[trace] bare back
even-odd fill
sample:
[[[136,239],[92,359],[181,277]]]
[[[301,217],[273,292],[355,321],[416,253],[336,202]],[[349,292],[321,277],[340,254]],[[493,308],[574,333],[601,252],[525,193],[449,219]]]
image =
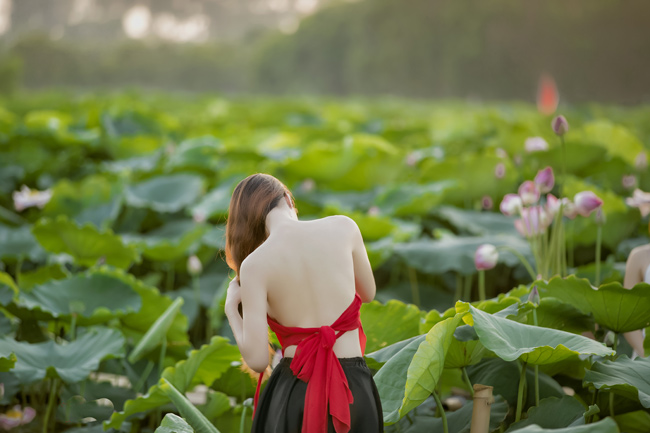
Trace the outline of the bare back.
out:
[[[353,301],[355,293],[355,269],[353,257],[353,238],[349,232],[348,225],[338,216],[309,221],[292,221],[271,234],[268,239],[249,256],[255,264],[256,272],[260,272],[265,282],[267,295],[267,313],[282,325],[294,327],[316,327],[332,324]],[[334,351],[338,357],[350,357],[361,356],[357,330],[348,332],[339,338],[334,347]],[[295,345],[285,349],[285,356],[293,356]]]

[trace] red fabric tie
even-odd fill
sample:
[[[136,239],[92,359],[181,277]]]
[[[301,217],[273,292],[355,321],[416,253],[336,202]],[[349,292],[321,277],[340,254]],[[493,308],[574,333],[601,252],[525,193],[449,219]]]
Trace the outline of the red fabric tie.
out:
[[[351,304],[332,325],[315,328],[285,327],[267,316],[269,325],[276,334],[284,350],[287,346],[297,345],[296,352],[291,364],[292,371],[300,379],[308,383],[305,400],[302,433],[326,433],[328,428],[328,408],[332,418],[336,433],[347,433],[350,429],[350,413],[349,406],[354,400],[344,372],[333,350],[336,339],[348,331],[359,329],[361,352],[365,352],[366,338],[361,325],[359,314],[362,299],[355,293],[355,298]],[[256,408],[262,375],[260,379],[254,400]]]

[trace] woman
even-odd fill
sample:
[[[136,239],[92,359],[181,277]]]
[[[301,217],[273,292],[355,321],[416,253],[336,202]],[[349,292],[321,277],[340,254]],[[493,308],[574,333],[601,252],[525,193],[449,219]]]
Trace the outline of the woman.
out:
[[[291,193],[279,180],[267,174],[254,174],[237,184],[231,199],[226,230],[226,260],[237,275],[228,288],[225,310],[234,335],[245,362],[255,371],[263,373],[269,363],[267,322],[276,333],[283,347],[283,359],[274,370],[256,407],[253,422],[253,431],[269,433],[280,432],[383,432],[382,412],[378,394],[370,372],[362,357],[366,339],[359,320],[360,302],[369,302],[374,298],[376,289],[372,271],[359,229],[352,219],[344,216],[332,216],[311,221],[299,221]],[[241,302],[243,317],[238,313]]]
[[[633,288],[636,284],[643,282],[650,283],[650,244],[635,247],[631,252],[626,263],[626,267],[624,281],[624,287],[629,289]],[[645,334],[643,330],[638,330],[623,334],[634,351],[633,358],[637,356],[644,357],[644,340]]]

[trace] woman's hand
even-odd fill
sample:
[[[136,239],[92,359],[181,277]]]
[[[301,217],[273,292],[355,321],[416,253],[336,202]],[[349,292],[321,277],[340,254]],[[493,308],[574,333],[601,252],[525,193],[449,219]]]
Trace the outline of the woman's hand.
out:
[[[239,304],[241,303],[241,288],[236,276],[230,283],[227,290],[227,294],[225,304],[225,311],[238,311]]]

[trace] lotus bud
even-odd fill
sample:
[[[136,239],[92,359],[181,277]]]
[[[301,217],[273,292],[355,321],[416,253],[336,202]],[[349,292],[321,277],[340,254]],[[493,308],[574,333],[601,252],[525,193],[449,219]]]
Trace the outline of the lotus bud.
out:
[[[547,142],[544,138],[540,137],[531,137],[526,139],[524,144],[526,152],[530,153],[535,152],[548,150],[549,146]]]
[[[504,149],[500,148],[497,148],[495,152],[496,152],[496,156],[501,159],[506,159],[508,158],[508,154],[507,153]]]
[[[635,187],[637,183],[637,180],[635,175],[624,175],[621,182],[623,187],[626,189],[631,189]]]
[[[595,216],[595,220],[597,225],[602,226],[606,223],[606,217],[601,205],[597,210]]]
[[[609,331],[605,334],[604,341],[605,345],[609,346],[613,346],[615,342],[615,334],[613,331]]]
[[[579,214],[586,217],[590,215],[593,211],[602,206],[603,202],[596,194],[591,191],[584,191],[577,193],[574,197],[574,202],[577,208]]]
[[[531,181],[526,181],[521,184],[518,190],[519,195],[524,205],[531,205],[537,203],[540,197],[540,191],[535,182]]]
[[[477,271],[493,269],[496,265],[498,260],[498,253],[495,246],[490,244],[481,244],[477,249],[475,253],[474,261]]]
[[[193,219],[196,223],[202,223],[206,221],[207,220],[207,216],[205,212],[200,210],[196,210],[192,213],[192,217]]]
[[[534,236],[543,233],[547,228],[552,220],[542,206],[535,206],[528,208],[524,208],[521,213],[522,217],[515,221],[515,227],[519,233],[526,237]]]
[[[539,189],[542,194],[547,193],[551,191],[554,185],[554,175],[553,171],[551,167],[547,167],[538,172],[534,180],[535,184],[539,187]]]
[[[380,208],[377,206],[372,206],[368,209],[367,214],[370,216],[378,216],[380,213]]]
[[[485,196],[483,196],[481,200],[481,205],[482,209],[488,210],[492,209],[493,205],[493,201],[491,197],[487,195]]]
[[[187,271],[191,276],[195,277],[201,274],[203,269],[202,266],[201,262],[197,256],[193,255],[188,258],[187,265]]]
[[[495,167],[495,169],[494,174],[497,179],[502,179],[505,175],[505,165],[502,163],[498,163]]]
[[[5,413],[0,415],[0,428],[7,431],[13,428],[30,423],[34,419],[36,415],[35,409],[28,407],[24,407],[24,410],[20,405],[16,405]]]
[[[516,194],[507,194],[502,201],[500,205],[500,210],[504,215],[508,216],[512,216],[520,213],[523,207],[523,204],[520,196]]]
[[[565,197],[563,199],[562,197],[563,211],[563,215],[570,219],[574,219],[576,218],[578,214],[578,210],[576,206],[572,201]]]
[[[643,217],[647,216],[650,212],[650,193],[645,192],[637,188],[634,192],[632,197],[627,198],[626,202],[629,206],[634,207],[639,209],[642,216]]]
[[[547,194],[546,199],[546,211],[551,217],[553,219],[559,210],[562,203],[559,199],[558,199],[552,194]]]
[[[244,400],[242,404],[244,407],[253,408],[254,404],[254,400],[253,398],[249,398],[245,400]]]
[[[534,286],[533,286],[529,294],[528,301],[537,306],[539,305],[541,301],[539,292],[536,285]]]
[[[648,160],[646,152],[642,151],[636,156],[635,161],[635,167],[640,171],[642,171],[646,169],[648,165]]]
[[[569,129],[569,125],[565,117],[561,115],[555,117],[552,122],[552,128],[556,135],[561,136],[565,135],[568,131]]]

